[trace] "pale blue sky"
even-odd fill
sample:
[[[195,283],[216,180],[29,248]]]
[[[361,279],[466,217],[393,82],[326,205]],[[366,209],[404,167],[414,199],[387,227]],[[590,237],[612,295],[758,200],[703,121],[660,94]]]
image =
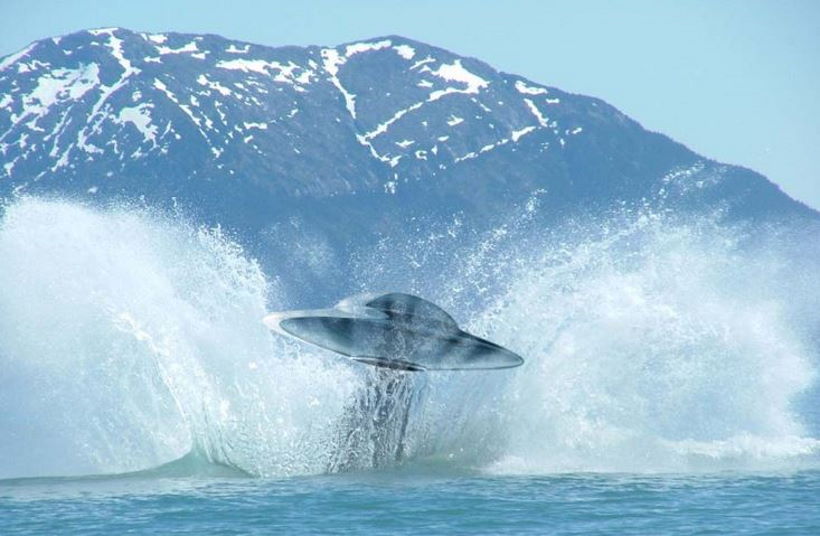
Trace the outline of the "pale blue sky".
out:
[[[661,131],[707,157],[761,171],[794,197],[820,209],[820,0],[560,0],[513,0],[492,2],[479,0],[345,1],[153,0],[108,1],[0,0],[0,56],[13,52],[34,40],[90,27],[122,26],[137,30],[215,33],[228,37],[270,45],[333,44],[387,34],[399,34],[481,59],[501,70],[519,74],[539,82],[605,99],[652,130]]]

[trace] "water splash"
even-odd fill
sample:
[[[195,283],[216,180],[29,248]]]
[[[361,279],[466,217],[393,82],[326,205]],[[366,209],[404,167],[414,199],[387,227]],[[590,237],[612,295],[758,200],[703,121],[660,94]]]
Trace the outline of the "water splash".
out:
[[[325,467],[334,424],[358,383],[350,368],[271,336],[260,322],[268,299],[281,299],[253,261],[223,235],[146,213],[123,210],[100,211],[65,202],[28,199],[7,208],[0,230],[0,426],[3,433],[0,460],[0,476],[63,475],[133,471],[163,464],[197,449],[206,458],[256,474],[320,473]]]
[[[532,201],[506,226],[480,233],[457,218],[443,225],[426,224],[353,255],[361,290],[394,289],[417,293],[445,306],[471,331],[501,343],[528,359],[519,371],[434,374],[428,377],[425,396],[407,425],[402,457],[499,472],[628,471],[683,471],[816,465],[820,446],[814,417],[796,404],[808,392],[812,402],[818,340],[814,312],[820,301],[816,259],[796,256],[782,236],[749,242],[749,230],[728,227],[706,217],[682,221],[644,211],[543,230],[536,221],[537,203]],[[321,473],[338,464],[340,446],[349,445],[356,404],[366,390],[370,371],[270,334],[260,322],[267,310],[291,306],[276,282],[277,273],[266,274],[220,231],[203,230],[176,218],[126,209],[99,210],[68,202],[25,199],[5,209],[0,232],[0,477],[112,473],[152,468],[189,454],[259,476]],[[365,457],[372,444],[360,441]]]
[[[616,221],[597,221],[557,229],[534,242],[512,236],[481,263],[492,267],[490,277],[480,282],[489,298],[473,312],[471,327],[530,359],[503,389],[492,394],[495,418],[482,418],[501,434],[484,429],[485,443],[496,445],[485,467],[498,472],[613,471],[678,471],[818,465],[820,442],[810,434],[817,428],[810,415],[800,413],[797,402],[808,393],[816,403],[817,344],[810,334],[819,332],[811,307],[820,295],[820,282],[810,276],[818,270],[817,259],[797,258],[780,236],[749,243],[748,229],[723,227],[716,219],[702,217],[686,222],[644,211],[621,214]],[[474,432],[465,439],[454,438],[454,447],[475,442]],[[449,277],[460,285],[464,281],[457,267]],[[475,266],[464,267],[475,282]]]

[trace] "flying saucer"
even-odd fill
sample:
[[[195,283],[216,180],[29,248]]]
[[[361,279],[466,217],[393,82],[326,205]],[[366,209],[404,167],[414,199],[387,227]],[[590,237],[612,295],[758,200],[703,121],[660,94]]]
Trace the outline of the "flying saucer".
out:
[[[401,293],[355,295],[328,309],[271,313],[262,320],[271,330],[335,352],[357,361],[379,367],[411,371],[432,370],[480,370],[519,367],[524,361],[522,357],[494,343],[461,330],[451,316],[433,303],[412,295]]]

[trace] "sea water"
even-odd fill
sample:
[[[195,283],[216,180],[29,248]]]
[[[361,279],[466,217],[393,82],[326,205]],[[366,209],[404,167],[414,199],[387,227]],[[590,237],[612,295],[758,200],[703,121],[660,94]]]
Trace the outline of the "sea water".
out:
[[[357,401],[372,381],[373,370],[269,333],[260,322],[267,310],[299,306],[281,283],[288,274],[265,272],[234,240],[176,217],[126,207],[98,209],[67,201],[24,199],[5,208],[0,234],[0,533],[268,533],[275,529],[290,532],[609,533],[813,533],[820,530],[820,452],[817,379],[820,290],[817,233],[780,228],[756,229],[719,223],[720,216],[679,218],[647,211],[626,212],[592,222],[569,222],[547,232],[530,223],[532,205],[507,225],[478,234],[464,229],[457,218],[350,254],[352,290],[401,290],[420,294],[444,306],[470,331],[503,344],[526,358],[525,366],[509,371],[426,374],[423,401],[414,408],[404,437],[403,458],[392,465],[334,473],[333,462]]]
[[[820,494],[820,475],[816,471],[760,474],[751,473],[638,475],[634,474],[563,474],[532,476],[492,476],[464,473],[443,474],[417,469],[411,471],[379,472],[368,474],[296,477],[285,479],[234,477],[174,477],[79,479],[50,479],[3,482],[0,486],[0,525],[4,534],[272,534],[350,533],[431,534],[733,534],[811,535],[820,532],[820,513],[816,502]]]

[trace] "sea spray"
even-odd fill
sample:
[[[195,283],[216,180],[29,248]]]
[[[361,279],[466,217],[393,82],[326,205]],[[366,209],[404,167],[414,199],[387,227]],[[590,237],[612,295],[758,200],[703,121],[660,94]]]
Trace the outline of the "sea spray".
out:
[[[798,402],[807,396],[816,406],[817,322],[811,307],[820,295],[820,281],[813,277],[820,263],[788,243],[789,234],[781,230],[725,225],[718,215],[683,218],[648,210],[626,211],[603,218],[569,222],[547,231],[526,224],[491,230],[466,247],[456,236],[451,244],[440,244],[442,234],[428,233],[436,247],[453,254],[447,270],[437,270],[434,281],[425,281],[426,267],[421,264],[403,283],[435,298],[450,296],[452,310],[460,311],[469,328],[524,355],[527,363],[507,379],[465,376],[433,378],[430,401],[451,413],[448,425],[441,414],[432,419],[438,451],[495,472],[538,473],[589,471],[675,471],[812,466],[817,465],[820,443],[812,434],[817,425]],[[419,241],[407,252],[398,244],[393,255],[421,258]]]
[[[533,201],[506,225],[485,231],[468,226],[457,216],[440,224],[428,222],[354,252],[351,277],[362,290],[396,290],[416,293],[444,306],[466,328],[523,354],[527,363],[518,370],[427,374],[425,395],[408,420],[401,462],[410,465],[432,460],[453,468],[529,474],[575,471],[677,471],[816,466],[818,451],[816,415],[801,409],[816,407],[817,305],[820,301],[816,259],[782,246],[787,240],[771,230],[764,236],[702,216],[685,218],[639,211],[542,227]],[[276,282],[287,270],[265,272],[222,232],[197,227],[180,218],[127,208],[99,209],[65,201],[21,199],[5,209],[0,232],[0,477],[113,473],[152,468],[193,453],[192,459],[226,465],[251,475],[274,476],[323,473],[338,459],[357,400],[367,388],[370,369],[269,333],[260,322],[267,310],[293,307]]]
[[[271,336],[261,323],[269,299],[280,299],[254,262],[243,257],[241,249],[220,234],[140,211],[93,209],[67,202],[27,199],[8,207],[0,228],[0,406],[1,445],[0,473],[3,477],[110,473],[145,469],[176,459],[195,449],[210,461],[227,464],[253,474],[317,473],[324,470],[336,421],[358,382],[350,367]]]

